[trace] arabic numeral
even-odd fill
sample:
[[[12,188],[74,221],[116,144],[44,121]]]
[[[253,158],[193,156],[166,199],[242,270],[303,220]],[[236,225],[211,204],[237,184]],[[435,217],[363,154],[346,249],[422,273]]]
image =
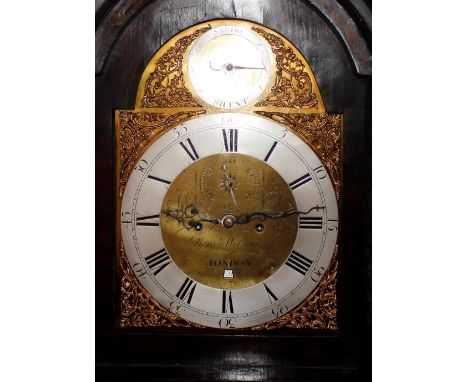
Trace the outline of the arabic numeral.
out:
[[[235,328],[236,326],[235,327],[236,320],[233,318],[221,318],[218,323],[220,328]]]
[[[232,124],[232,117],[230,116],[223,116],[221,119],[221,124]]]
[[[122,212],[121,215],[121,223],[124,224],[130,224],[131,222],[131,213],[129,212]]]
[[[325,272],[325,268],[322,266],[316,270],[312,272],[311,279],[315,282],[321,281],[320,280],[321,278]]]
[[[327,173],[323,166],[319,166],[313,170],[315,173],[318,179],[325,179],[327,175]]]
[[[185,311],[184,307],[180,305],[175,302],[172,301],[169,305],[169,310],[175,314],[175,315],[179,316],[182,314],[180,313]]]
[[[251,168],[249,168],[245,171],[247,175],[252,177],[253,176],[255,175],[255,170]]]
[[[140,171],[143,172],[148,166],[148,162],[145,160],[143,159],[139,161],[139,162],[135,168],[136,171]]]
[[[288,306],[284,305],[279,305],[272,308],[272,314],[276,316],[274,317],[279,317],[287,313],[289,310]]]
[[[140,262],[137,262],[132,265],[134,271],[138,277],[140,277],[145,276],[147,272],[146,271],[144,267]]]
[[[329,231],[337,231],[338,229],[338,223],[336,219],[328,219],[327,223],[327,227]]]
[[[173,130],[174,135],[176,135],[176,139],[182,136],[187,133],[187,128],[185,126],[181,125],[176,127]]]
[[[289,131],[286,127],[285,129],[283,129],[282,133],[281,133],[277,136],[281,139],[284,139]]]

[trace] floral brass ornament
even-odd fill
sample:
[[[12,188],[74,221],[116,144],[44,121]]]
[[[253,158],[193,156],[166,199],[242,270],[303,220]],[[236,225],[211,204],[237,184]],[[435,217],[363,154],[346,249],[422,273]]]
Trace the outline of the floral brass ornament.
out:
[[[266,98],[255,104],[256,107],[268,106],[298,108],[314,108],[318,106],[318,102],[316,94],[314,93],[311,79],[309,75],[305,70],[306,66],[297,56],[291,47],[286,47],[283,40],[279,37],[260,28],[253,27],[252,29],[264,37],[269,43],[276,58],[276,75],[275,82]]]
[[[201,327],[200,326],[185,320],[180,317],[175,313],[169,311],[158,304],[144,288],[142,288],[127,260],[122,242],[120,245],[120,263],[122,271],[121,290],[121,312],[120,325],[122,328],[139,327]]]
[[[321,159],[327,168],[333,182],[337,199],[340,200],[341,192],[341,170],[340,166],[341,160],[341,143],[342,115],[336,114],[324,114],[285,113],[262,111],[256,111],[257,114],[264,116],[287,126],[303,138]]]
[[[185,86],[185,79],[182,70],[182,63],[184,54],[191,43],[198,37],[212,28],[209,26],[197,30],[191,34],[180,39],[165,53],[156,61],[154,70],[146,80],[144,94],[141,104],[141,108],[162,108],[185,107],[201,107],[201,105],[195,101],[191,93]]]
[[[122,197],[125,185],[138,159],[141,155],[149,142],[158,135],[162,134],[168,129],[193,117],[204,114],[205,110],[199,110],[195,111],[185,111],[172,114],[164,113],[157,113],[125,111],[118,111],[118,120],[120,127],[120,178],[119,197]]]

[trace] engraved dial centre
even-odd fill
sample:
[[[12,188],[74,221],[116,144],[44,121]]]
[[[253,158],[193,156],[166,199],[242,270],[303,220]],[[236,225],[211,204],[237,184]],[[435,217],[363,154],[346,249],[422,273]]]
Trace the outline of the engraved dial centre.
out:
[[[216,154],[198,160],[186,168],[173,181],[164,199],[161,212],[161,231],[167,251],[179,268],[193,280],[214,288],[231,289],[243,288],[257,284],[267,279],[286,261],[292,249],[298,229],[298,215],[285,215],[286,211],[296,211],[296,204],[290,188],[283,178],[271,167],[264,162],[244,154]],[[285,214],[283,218],[276,219],[267,217]]]

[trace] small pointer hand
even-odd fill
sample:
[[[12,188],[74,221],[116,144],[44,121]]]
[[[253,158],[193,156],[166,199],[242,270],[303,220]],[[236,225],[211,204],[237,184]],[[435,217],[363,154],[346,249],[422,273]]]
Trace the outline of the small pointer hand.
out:
[[[264,67],[256,67],[244,66],[234,65],[230,63],[227,63],[218,68],[214,68],[212,65],[212,63],[210,60],[210,68],[215,71],[220,71],[222,70],[231,71],[235,69],[239,69],[242,70],[246,69],[255,70],[266,70],[266,68]]]
[[[235,206],[237,208],[238,206],[236,201],[234,192],[233,187],[232,180],[228,175],[228,168],[226,164],[223,164],[221,168],[225,176],[225,183],[230,193]]]

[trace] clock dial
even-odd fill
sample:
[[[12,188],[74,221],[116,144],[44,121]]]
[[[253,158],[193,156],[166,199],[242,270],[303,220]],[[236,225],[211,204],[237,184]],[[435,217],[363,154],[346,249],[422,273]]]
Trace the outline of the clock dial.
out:
[[[277,123],[257,116],[224,113],[199,117],[169,131],[153,143],[143,155],[128,181],[122,201],[121,220],[122,237],[129,262],[143,286],[162,305],[184,318],[206,326],[226,328],[243,328],[267,322],[293,309],[312,292],[325,272],[332,257],[337,237],[338,211],[333,187],[324,166],[310,148],[293,133]]]
[[[245,106],[259,97],[267,87],[270,78],[272,62],[272,55],[269,47],[253,32],[246,28],[239,26],[224,25],[210,30],[198,38],[191,49],[188,58],[188,71],[190,83],[199,97],[206,102],[218,108],[235,109]]]

